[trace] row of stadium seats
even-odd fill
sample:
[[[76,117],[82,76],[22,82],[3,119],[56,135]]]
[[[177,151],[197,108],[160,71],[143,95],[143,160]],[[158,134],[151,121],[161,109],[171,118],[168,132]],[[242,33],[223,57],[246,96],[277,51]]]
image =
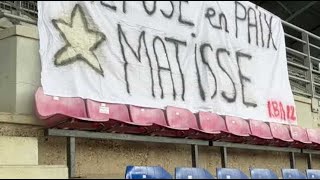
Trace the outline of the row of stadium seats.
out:
[[[38,117],[42,120],[48,128],[70,129],[134,134],[162,136],[219,141],[260,145],[265,145],[300,148],[320,149],[320,129],[305,129],[301,127],[293,125],[285,125],[277,123],[267,123],[251,119],[245,120],[241,118],[229,116],[222,116],[209,112],[201,112],[194,114],[186,109],[168,106],[165,110],[160,109],[139,107],[131,105],[106,103],[98,102],[87,99],[77,98],[56,97],[45,95],[42,88],[39,88],[35,95],[36,108]]]
[[[200,168],[194,168],[177,167],[175,170],[175,174],[174,179],[234,179],[249,179],[249,177],[239,169],[225,168],[216,168],[216,177],[209,173],[206,169]],[[127,166],[125,174],[125,179],[172,179],[172,175],[163,168],[159,166]],[[281,169],[282,177],[284,179],[320,179],[320,170],[308,169],[306,170],[306,174],[301,172],[297,169]],[[251,179],[278,179],[278,177],[272,170],[266,169],[257,169],[253,168],[249,170],[250,172]]]

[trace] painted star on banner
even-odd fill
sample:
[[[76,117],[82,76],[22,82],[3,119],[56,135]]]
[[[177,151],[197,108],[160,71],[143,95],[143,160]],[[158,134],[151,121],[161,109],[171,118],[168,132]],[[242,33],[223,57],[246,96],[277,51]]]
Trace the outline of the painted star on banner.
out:
[[[66,44],[66,45],[59,50],[55,55],[55,59],[54,64],[57,66],[67,65],[75,62],[81,60],[85,62],[98,73],[104,77],[104,73],[99,61],[98,62],[97,56],[93,53],[104,40],[106,40],[106,36],[101,32],[95,31],[88,28],[88,24],[83,10],[81,6],[78,3],[73,9],[71,15],[71,21],[72,22],[68,23],[63,20],[59,19],[53,19],[52,22],[55,27],[60,33]]]

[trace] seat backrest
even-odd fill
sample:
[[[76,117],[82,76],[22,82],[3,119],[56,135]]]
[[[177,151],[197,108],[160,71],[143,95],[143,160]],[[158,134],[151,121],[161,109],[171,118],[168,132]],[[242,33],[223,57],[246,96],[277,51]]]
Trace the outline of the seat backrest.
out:
[[[290,125],[289,128],[292,139],[298,141],[305,143],[311,143],[307,134],[307,133],[306,129],[303,128],[299,126]]]
[[[281,140],[290,142],[293,141],[290,135],[289,130],[287,126],[279,123],[274,123],[270,122],[269,124],[271,132],[273,137],[277,139],[281,139]]]
[[[125,179],[172,179],[172,176],[166,170],[159,166],[127,166],[126,169],[125,175]]]
[[[320,179],[320,170],[312,169],[306,169],[306,174],[308,179]]]
[[[194,114],[190,111],[186,109],[169,106],[166,108],[166,112],[168,125],[174,128],[190,128],[199,129],[198,127],[196,118]]]
[[[242,171],[238,169],[226,168],[216,168],[216,172],[218,180],[219,179],[249,179],[247,175],[242,172]]]
[[[297,169],[282,169],[281,172],[282,170],[282,175],[283,179],[305,179],[307,178],[305,174],[301,172]]]
[[[105,120],[112,119],[125,122],[130,122],[129,112],[127,106],[123,104],[115,104],[99,102],[91,100],[87,99],[89,100],[86,100],[87,110],[89,118],[99,120]]]
[[[268,124],[262,121],[254,120],[250,119],[249,121],[250,131],[251,129],[251,134],[258,137],[266,139],[273,139],[270,128]]]
[[[129,110],[131,118],[132,121],[137,123],[144,124],[151,124],[155,123],[161,125],[167,125],[166,122],[165,116],[163,110],[154,108],[147,108],[130,105],[129,108]]]
[[[245,120],[241,118],[232,116],[225,116],[226,124],[228,131],[234,134],[241,136],[249,136],[251,133],[248,122]]]
[[[227,130],[226,126],[225,121],[222,117],[217,114],[209,112],[201,112],[201,110],[198,114],[198,116],[199,128],[206,131],[212,132],[223,131],[227,131]]]
[[[55,115],[60,114],[71,117],[82,117],[86,118],[87,116],[84,100],[81,98],[77,98],[57,97],[44,94],[42,87],[39,87],[35,94],[35,100],[37,115],[38,115],[40,119],[46,119],[50,117]]]
[[[310,141],[313,143],[320,144],[320,129],[307,129],[307,133]]]
[[[202,168],[192,168],[178,167],[176,168],[175,169],[175,179],[214,179],[214,176],[213,176],[206,170]]]
[[[251,170],[250,168],[251,179],[278,179],[278,177],[272,170],[268,169],[262,169],[256,168],[252,168]]]

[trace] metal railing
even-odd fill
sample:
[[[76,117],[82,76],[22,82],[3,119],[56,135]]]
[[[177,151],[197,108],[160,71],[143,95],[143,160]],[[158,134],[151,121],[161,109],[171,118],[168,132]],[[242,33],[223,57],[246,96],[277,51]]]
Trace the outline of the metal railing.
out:
[[[19,21],[36,25],[37,16],[38,12],[37,7],[37,1],[0,1],[0,18],[5,17]]]
[[[304,96],[310,98],[315,98],[320,99],[320,37],[307,31],[303,29],[293,25],[285,21],[282,21],[283,26],[285,31],[286,44],[288,65],[289,77],[292,90],[294,94]]]
[[[320,99],[320,37],[307,31],[303,29],[293,25],[285,21],[282,21],[283,26],[285,31],[286,45],[288,64],[289,77],[292,90],[294,94],[310,98],[315,98]],[[0,18],[3,17],[12,18],[16,20],[37,25],[36,24],[37,16],[37,1],[0,1]]]
[[[77,148],[76,143],[76,139],[80,138],[93,139],[105,140],[128,141],[150,143],[178,144],[191,145],[191,157],[192,167],[199,167],[199,155],[202,153],[198,151],[200,146],[209,148],[210,147],[214,147],[220,149],[221,168],[225,168],[229,167],[228,158],[228,150],[233,148],[238,149],[245,149],[250,150],[265,151],[269,152],[272,151],[285,153],[289,154],[288,158],[290,166],[292,169],[296,168],[296,160],[295,155],[307,156],[307,166],[309,169],[313,169],[312,156],[315,155],[319,155],[320,152],[316,150],[303,149],[287,147],[276,147],[261,145],[255,145],[240,143],[233,143],[229,142],[217,141],[194,139],[171,137],[139,135],[114,133],[85,131],[72,130],[56,129],[45,129],[45,137],[66,137],[67,139],[66,158],[68,169],[69,178],[81,178],[76,176],[76,171],[77,166],[76,155]]]

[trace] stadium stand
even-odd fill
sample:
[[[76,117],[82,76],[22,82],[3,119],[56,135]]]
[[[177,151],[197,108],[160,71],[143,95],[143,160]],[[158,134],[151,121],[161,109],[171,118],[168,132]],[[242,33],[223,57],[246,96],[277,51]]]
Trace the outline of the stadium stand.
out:
[[[97,102],[92,100],[77,98],[56,97],[45,95],[41,86],[35,94],[36,109],[37,115],[43,122],[47,128],[84,130],[105,132],[160,136],[183,138],[240,143],[244,143],[256,145],[265,145],[285,147],[318,149],[320,142],[318,134],[320,133],[318,129],[305,129],[298,126],[278,124],[279,123],[267,123],[250,119],[246,120],[241,118],[228,116],[221,116],[214,113],[206,112],[201,112],[194,114],[186,109],[169,106],[165,110],[121,104],[115,104],[104,102]]]
[[[209,112],[201,112],[194,114],[190,111],[186,109],[169,106],[165,110],[152,108],[140,107],[131,105],[102,102],[97,102],[89,99],[56,97],[45,95],[41,87],[35,93],[36,111],[38,116],[49,130],[61,129],[66,131],[71,130],[105,133],[110,133],[106,137],[126,140],[127,136],[116,137],[114,134],[126,134],[139,135],[128,139],[145,141],[145,137],[150,137],[152,142],[152,138],[158,137],[169,138],[164,140],[156,139],[155,142],[184,143],[190,143],[194,149],[198,148],[193,143],[208,144],[216,142],[222,143],[222,146],[229,145],[224,143],[232,143],[231,146],[258,149],[268,149],[274,147],[276,152],[280,148],[295,148],[296,152],[303,150],[308,150],[319,149],[320,145],[319,134],[319,129],[305,129],[298,126],[291,126],[275,123],[267,123],[260,121],[249,119],[248,120],[236,117],[224,116]],[[128,166],[126,172],[126,178],[130,179],[149,178],[171,178],[173,177],[162,168],[157,166],[153,167]],[[199,178],[201,177],[210,179],[215,177],[203,169],[198,169],[193,166],[193,168],[176,168],[175,178]],[[237,169],[232,169],[221,166],[223,168],[217,168],[217,179],[232,178],[248,178],[244,173]],[[265,169],[250,169],[251,176],[255,178],[276,178],[276,176],[272,171]],[[291,163],[291,169],[282,169],[283,179],[289,178],[306,177],[303,173],[297,171]],[[314,171],[308,170],[309,174],[308,177],[317,177],[318,171]],[[284,150],[285,151],[293,153],[292,149]],[[196,155],[193,155],[193,161],[196,161]],[[185,139],[195,140],[197,141],[185,141]],[[93,137],[102,138],[98,136],[94,135]],[[68,136],[75,136],[68,133]],[[86,137],[82,135],[78,137]]]

